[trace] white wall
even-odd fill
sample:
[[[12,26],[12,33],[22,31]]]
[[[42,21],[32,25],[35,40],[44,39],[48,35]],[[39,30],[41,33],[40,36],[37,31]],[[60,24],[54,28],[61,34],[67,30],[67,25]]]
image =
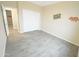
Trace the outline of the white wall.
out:
[[[30,10],[24,9],[22,10],[23,22],[23,32],[26,32],[36,30],[40,30],[40,14],[41,13]]]
[[[46,5],[43,9],[43,13],[42,26],[42,30],[43,30],[47,32],[60,38],[67,41],[79,46],[79,22],[73,22],[69,20],[69,17],[74,16],[78,16],[79,18],[79,9],[78,5],[79,7],[79,2],[60,2],[62,3],[58,3],[53,5],[54,4],[47,6]],[[61,13],[61,18],[56,20],[53,19],[53,15],[55,14],[59,14],[57,13]]]
[[[0,6],[0,57],[4,56],[5,52],[6,40],[7,39],[4,28],[3,20],[1,8],[1,4]]]

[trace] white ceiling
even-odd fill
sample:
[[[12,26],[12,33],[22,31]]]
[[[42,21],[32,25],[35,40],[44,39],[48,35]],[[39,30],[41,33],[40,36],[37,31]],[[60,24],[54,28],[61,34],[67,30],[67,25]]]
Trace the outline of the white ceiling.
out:
[[[40,6],[45,6],[51,4],[55,4],[59,2],[60,1],[30,1],[31,3],[36,4]]]

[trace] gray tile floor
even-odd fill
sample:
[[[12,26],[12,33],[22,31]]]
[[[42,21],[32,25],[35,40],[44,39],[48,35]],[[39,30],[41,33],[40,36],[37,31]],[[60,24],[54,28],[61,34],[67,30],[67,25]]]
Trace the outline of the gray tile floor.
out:
[[[10,37],[9,35],[7,42],[6,47],[5,57],[76,57],[78,53],[78,46],[76,46],[70,43],[56,37],[46,33],[42,31],[36,30],[37,31],[28,32],[21,34],[15,31],[11,31],[10,33]]]

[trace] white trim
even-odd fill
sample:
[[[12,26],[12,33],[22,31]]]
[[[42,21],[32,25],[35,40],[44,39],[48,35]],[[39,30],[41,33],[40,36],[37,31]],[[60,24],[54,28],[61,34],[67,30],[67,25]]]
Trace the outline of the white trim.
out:
[[[70,41],[58,36],[59,35],[51,34],[51,33],[47,31],[42,29],[42,31],[47,32],[48,33],[61,39],[73,44],[77,46],[79,46],[78,44],[74,43],[71,41]]]
[[[9,31],[8,24],[7,20],[6,13],[4,5],[2,5],[2,9],[4,21],[7,34],[7,37],[9,35]]]
[[[76,57],[79,57],[79,47],[78,50],[78,56]]]
[[[12,8],[5,8],[5,10],[12,10]]]
[[[5,12],[6,10],[10,10],[11,12],[12,19],[13,29],[15,29],[13,22],[13,14],[12,16],[13,9],[11,8],[5,8]],[[7,17],[7,16],[6,15],[6,17]]]

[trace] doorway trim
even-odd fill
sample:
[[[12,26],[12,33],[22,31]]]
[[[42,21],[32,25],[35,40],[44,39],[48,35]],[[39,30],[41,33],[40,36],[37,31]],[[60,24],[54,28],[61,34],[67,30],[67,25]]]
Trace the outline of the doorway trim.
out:
[[[13,23],[13,17],[12,12],[12,8],[5,8],[5,13],[6,11],[6,10],[10,10],[11,12],[11,14],[12,18],[11,16],[12,20],[12,25]],[[7,25],[8,23],[8,19],[5,20],[7,20]],[[9,30],[9,25],[8,27],[8,32]],[[6,18],[7,18],[7,14],[6,13]],[[13,28],[14,30],[14,25]]]
[[[5,7],[4,10],[6,14],[6,10],[10,10],[11,12],[12,19],[13,29],[17,30],[19,33],[19,19],[18,18],[17,9],[8,7]],[[6,18],[5,22],[7,20]],[[6,16],[7,18],[7,13]],[[7,23],[8,25],[8,20]],[[8,30],[9,32],[9,27]]]

